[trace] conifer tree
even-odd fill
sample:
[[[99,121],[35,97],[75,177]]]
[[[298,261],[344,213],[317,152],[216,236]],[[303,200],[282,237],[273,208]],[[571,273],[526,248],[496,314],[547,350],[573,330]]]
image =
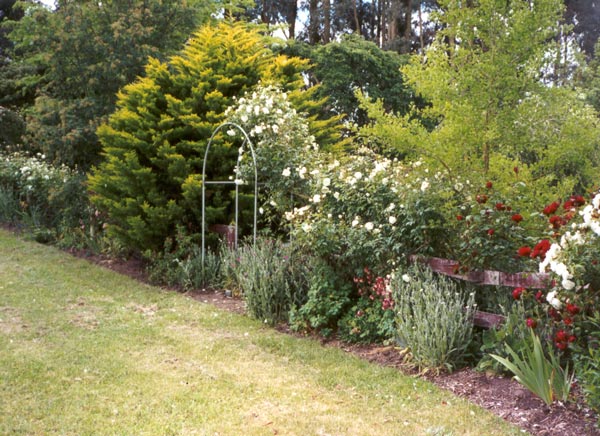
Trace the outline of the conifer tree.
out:
[[[138,250],[159,250],[166,238],[175,234],[177,227],[184,227],[190,235],[200,229],[202,164],[207,143],[216,127],[224,121],[226,109],[233,104],[234,99],[259,84],[277,84],[287,91],[299,110],[316,109],[317,104],[310,100],[314,90],[302,91],[304,84],[301,73],[306,67],[306,61],[275,54],[269,47],[271,40],[261,34],[259,30],[243,23],[222,22],[217,25],[203,27],[189,40],[181,53],[164,63],[153,59],[149,61],[144,76],[126,87],[119,93],[116,112],[110,117],[109,122],[98,129],[98,136],[103,147],[104,161],[92,172],[89,181],[94,203],[109,215],[109,233],[128,246]],[[233,172],[239,144],[232,143],[225,134],[216,137],[212,145],[207,170],[207,180],[226,180]],[[206,191],[210,207],[206,210],[207,223],[230,221],[230,191],[212,186]],[[336,119],[320,120],[312,117],[312,134],[318,138],[331,140],[337,136]]]

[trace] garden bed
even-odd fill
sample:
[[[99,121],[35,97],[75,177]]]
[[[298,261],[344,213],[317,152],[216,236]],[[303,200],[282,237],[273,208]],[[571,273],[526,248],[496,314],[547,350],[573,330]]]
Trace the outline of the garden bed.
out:
[[[405,363],[398,349],[394,347],[383,347],[379,345],[353,345],[334,340],[322,340],[325,346],[337,347],[373,363],[397,368],[405,373],[411,373],[425,378],[438,386],[470,401],[519,426],[534,435],[541,436],[557,435],[566,436],[600,435],[600,430],[595,427],[596,415],[579,400],[574,404],[563,405],[555,403],[552,407],[548,407],[540,400],[511,378],[482,373],[469,368],[462,369],[449,374],[418,374]],[[138,280],[148,281],[142,264],[139,260],[128,260],[110,259],[103,256],[92,255],[84,251],[72,251],[72,254]],[[189,292],[190,297],[235,313],[245,313],[245,305],[243,299],[226,297],[224,292],[216,290]],[[280,330],[291,333],[286,327],[282,326]],[[581,399],[576,388],[574,394]]]

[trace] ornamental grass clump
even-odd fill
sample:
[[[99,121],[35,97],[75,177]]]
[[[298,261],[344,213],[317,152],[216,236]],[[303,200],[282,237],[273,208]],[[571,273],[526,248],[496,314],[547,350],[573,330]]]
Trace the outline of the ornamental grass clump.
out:
[[[248,312],[253,317],[271,325],[288,321],[290,309],[299,307],[305,302],[308,285],[305,264],[300,256],[296,255],[292,246],[279,241],[259,238],[255,245],[249,244],[242,245],[232,256],[227,256],[230,262],[224,262],[224,268],[228,273],[229,277],[225,277],[226,282],[236,287],[245,299]]]
[[[466,294],[460,292],[455,282],[445,277],[436,275],[429,269],[414,265],[406,274],[395,273],[391,283],[395,302],[397,338],[402,346],[409,348],[415,363],[422,369],[446,369],[450,371],[461,361],[472,338],[473,325],[472,319],[475,308],[474,293]]]

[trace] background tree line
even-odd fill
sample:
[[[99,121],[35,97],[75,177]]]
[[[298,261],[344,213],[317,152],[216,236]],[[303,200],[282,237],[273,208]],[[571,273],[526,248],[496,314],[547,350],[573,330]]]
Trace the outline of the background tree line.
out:
[[[305,0],[301,1],[247,0],[230,3],[222,0],[200,1],[119,0],[105,1],[58,0],[52,10],[34,0],[0,0],[0,143],[9,146],[24,144],[29,150],[42,152],[54,162],[85,170],[100,161],[100,148],[95,131],[115,109],[117,91],[141,75],[149,57],[164,59],[177,52],[200,25],[226,17],[279,27],[287,37],[297,42],[287,47],[288,52],[310,59],[313,65],[309,75],[312,84],[321,83],[321,96],[330,96],[326,111],[346,114],[350,122],[365,124],[367,115],[359,106],[353,92],[358,88],[373,98],[383,98],[386,110],[403,113],[417,98],[404,84],[398,67],[407,62],[403,55],[425,52],[442,29],[435,17],[452,7],[469,8],[476,6],[477,1],[437,0]],[[564,0],[565,7],[561,25],[564,31],[554,37],[559,43],[555,65],[546,79],[559,84],[584,87],[591,104],[600,105],[596,85],[600,82],[594,48],[600,32],[600,5],[584,0]],[[516,2],[533,4],[532,0]]]

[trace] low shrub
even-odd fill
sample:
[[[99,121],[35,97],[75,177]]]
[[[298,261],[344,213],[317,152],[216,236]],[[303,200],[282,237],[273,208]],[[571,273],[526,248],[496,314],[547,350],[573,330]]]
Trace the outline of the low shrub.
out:
[[[438,276],[429,269],[413,265],[406,274],[395,273],[390,283],[395,303],[397,338],[401,345],[410,349],[414,361],[420,368],[452,370],[462,360],[472,338],[473,327],[472,318],[475,307],[473,294],[464,294],[460,292],[455,282],[443,276]]]
[[[154,283],[180,288],[184,290],[199,289],[210,287],[219,287],[221,283],[221,258],[218,253],[207,249],[205,253],[204,266],[202,260],[201,244],[192,236],[186,235],[184,228],[179,228],[174,241],[171,237],[166,239],[163,252],[159,253],[146,252],[145,257],[149,262],[148,271],[150,280]]]
[[[31,229],[31,233],[39,242],[51,242],[74,229],[89,224],[90,207],[83,175],[65,167],[56,167],[46,162],[43,155],[30,156],[18,152],[0,155],[0,221],[12,224],[19,224]]]
[[[366,267],[361,275],[353,279],[359,298],[339,323],[339,337],[349,342],[372,343],[380,343],[390,341],[395,335],[395,321],[394,302],[390,285],[390,276],[377,275]]]
[[[292,307],[289,320],[291,327],[294,331],[309,332],[314,331],[325,337],[331,336],[337,329],[338,321],[347,310],[351,300],[352,288],[350,284],[340,279],[332,268],[320,259],[312,258],[309,268],[308,289],[305,303],[299,307]]]

